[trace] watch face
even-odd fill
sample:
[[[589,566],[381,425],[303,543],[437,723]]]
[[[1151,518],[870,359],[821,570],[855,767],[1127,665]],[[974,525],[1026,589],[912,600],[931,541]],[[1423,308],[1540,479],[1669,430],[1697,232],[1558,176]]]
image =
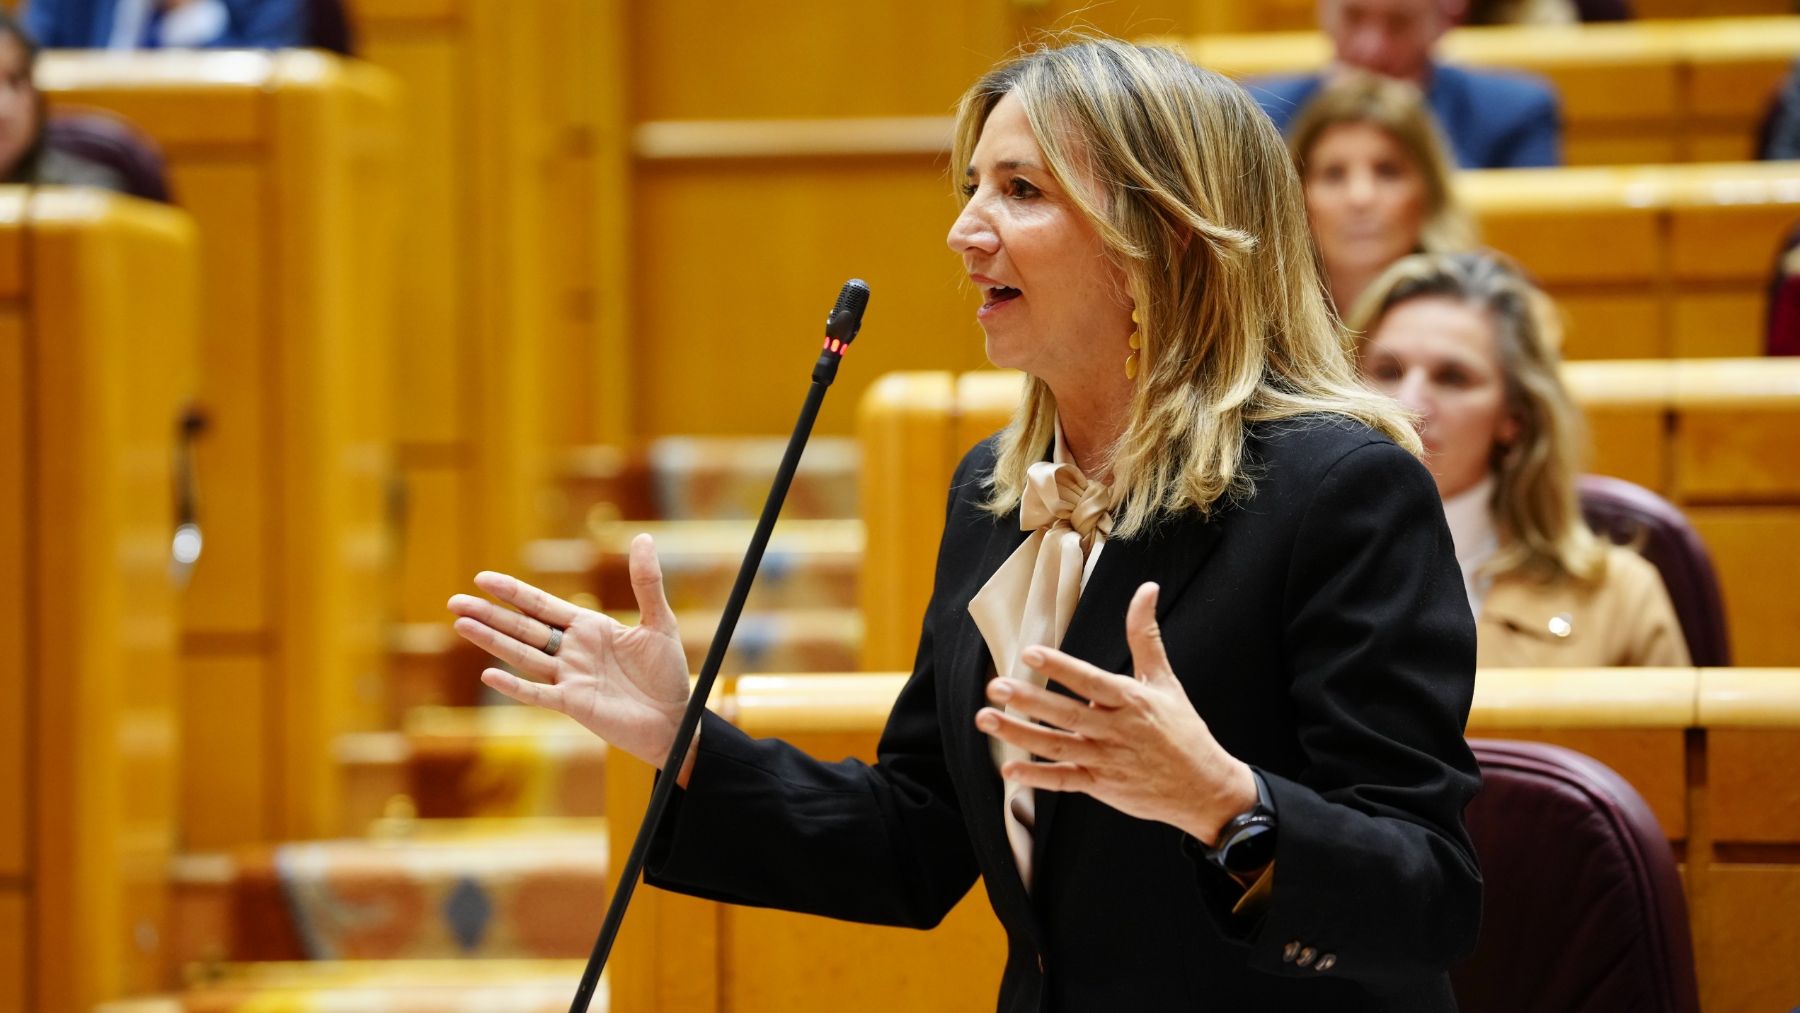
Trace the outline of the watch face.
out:
[[[1262,868],[1274,859],[1277,838],[1275,825],[1272,818],[1265,821],[1255,822],[1239,830],[1222,850],[1222,864],[1227,871],[1236,874],[1246,874]]]

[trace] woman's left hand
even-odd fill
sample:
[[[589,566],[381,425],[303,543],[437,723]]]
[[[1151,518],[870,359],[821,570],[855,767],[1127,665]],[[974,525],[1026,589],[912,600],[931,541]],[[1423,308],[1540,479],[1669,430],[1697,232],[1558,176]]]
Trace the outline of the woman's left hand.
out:
[[[1257,795],[1251,768],[1225,751],[1195,709],[1168,660],[1155,616],[1158,587],[1146,582],[1130,602],[1125,625],[1136,677],[1112,674],[1051,648],[1030,647],[1021,654],[1025,664],[1084,699],[1076,699],[1011,678],[996,678],[988,684],[988,699],[998,706],[978,710],[976,727],[1032,754],[1032,762],[1009,761],[1001,768],[1002,777],[1039,790],[1080,791],[1131,816],[1172,824],[1211,847],[1223,824],[1255,803]]]

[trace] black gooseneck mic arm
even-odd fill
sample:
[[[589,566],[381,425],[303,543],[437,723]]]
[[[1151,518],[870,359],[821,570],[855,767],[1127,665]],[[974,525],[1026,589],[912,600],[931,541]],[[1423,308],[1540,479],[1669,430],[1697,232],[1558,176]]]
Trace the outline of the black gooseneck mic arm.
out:
[[[672,798],[680,768],[685,759],[750,588],[826,392],[848,347],[858,334],[871,291],[861,279],[846,281],[826,322],[824,344],[812,372],[812,382],[697,681],[630,852],[570,1009],[571,1013],[586,1013],[642,870],[649,844]]]

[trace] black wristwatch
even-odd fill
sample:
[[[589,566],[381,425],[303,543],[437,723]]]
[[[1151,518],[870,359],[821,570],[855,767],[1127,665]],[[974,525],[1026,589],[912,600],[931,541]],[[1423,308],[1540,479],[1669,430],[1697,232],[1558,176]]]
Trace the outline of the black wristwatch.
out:
[[[1234,876],[1254,873],[1274,860],[1276,849],[1278,824],[1266,785],[1261,775],[1252,770],[1258,800],[1248,809],[1231,818],[1218,833],[1215,846],[1204,849],[1204,858]]]

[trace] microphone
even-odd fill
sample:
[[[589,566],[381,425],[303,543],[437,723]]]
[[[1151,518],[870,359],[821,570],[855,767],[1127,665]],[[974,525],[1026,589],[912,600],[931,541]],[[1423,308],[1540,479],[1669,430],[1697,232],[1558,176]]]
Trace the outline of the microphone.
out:
[[[845,282],[826,321],[824,344],[813,370],[811,384],[695,686],[628,857],[570,1009],[570,1013],[586,1013],[640,876],[650,843],[673,796],[677,773],[687,754],[757,570],[824,397],[851,342],[857,337],[870,295],[868,284],[855,278]]]
[[[843,285],[836,302],[826,321],[823,349],[813,372],[814,381],[829,385],[835,378],[838,365],[859,332],[862,318],[870,296],[870,291],[864,280],[852,278]]]

